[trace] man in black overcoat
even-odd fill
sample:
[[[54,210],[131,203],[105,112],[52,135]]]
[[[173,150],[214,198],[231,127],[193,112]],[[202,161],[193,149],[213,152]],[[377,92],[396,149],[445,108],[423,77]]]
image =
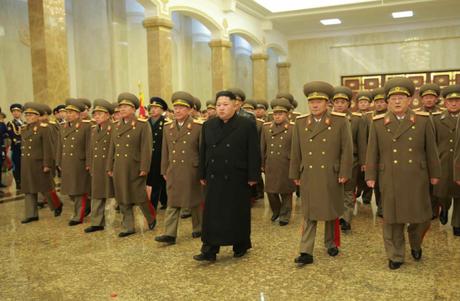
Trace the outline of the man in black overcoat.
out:
[[[249,119],[238,115],[235,103],[236,96],[231,91],[222,91],[216,94],[217,118],[211,119],[204,123],[202,130],[202,142],[200,150],[200,167],[201,184],[205,186],[205,201],[203,214],[202,237],[203,244],[199,255],[193,256],[196,261],[215,261],[221,245],[222,246],[232,245],[235,258],[244,256],[251,247],[250,234],[251,230],[250,197],[250,187],[256,184],[260,174],[260,151],[258,135],[255,123]]]

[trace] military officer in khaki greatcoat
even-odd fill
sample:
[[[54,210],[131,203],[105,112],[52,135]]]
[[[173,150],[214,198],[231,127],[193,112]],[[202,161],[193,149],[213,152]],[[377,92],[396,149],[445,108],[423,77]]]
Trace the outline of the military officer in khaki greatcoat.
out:
[[[434,194],[439,200],[442,206],[440,218],[443,212],[448,212],[453,198],[453,208],[451,224],[453,228],[453,234],[460,237],[460,186],[455,183],[454,158],[456,153],[458,153],[458,132],[457,127],[459,123],[460,103],[460,85],[454,85],[446,87],[442,90],[442,94],[447,110],[440,114],[433,114],[433,119],[435,127],[435,132],[440,156],[442,176],[438,185],[434,186]],[[445,221],[447,224],[447,217]]]
[[[84,104],[75,99],[68,99],[66,102],[66,109],[67,113],[66,122],[60,129],[60,137],[57,144],[56,159],[56,164],[61,171],[61,194],[67,194],[74,204],[73,213],[68,226],[74,226],[82,223],[86,213],[88,194],[90,190],[89,157],[90,131],[91,126],[89,121],[80,119],[80,114],[85,108]]]
[[[422,257],[422,244],[423,238],[430,225],[431,211],[429,184],[437,184],[441,175],[440,165],[433,127],[427,112],[414,112],[408,108],[415,89],[412,80],[402,77],[397,77],[386,82],[384,88],[389,110],[386,114],[374,116],[371,126],[366,162],[366,180],[369,187],[374,187],[375,181],[378,179],[382,195],[383,215],[383,236],[390,269],[398,269],[404,263],[405,251],[404,229],[407,223],[412,257],[417,261]]]
[[[325,221],[325,245],[330,256],[335,256],[339,253],[335,233],[340,230],[336,228],[338,223],[338,218],[344,213],[344,184],[351,178],[353,159],[353,144],[351,136],[350,123],[343,113],[328,112],[328,102],[332,98],[334,90],[330,84],[318,81],[305,84],[304,93],[307,97],[311,114],[301,115],[296,120],[292,139],[291,156],[289,175],[300,188],[300,195],[302,200],[303,226],[300,247],[300,256],[294,259],[298,266],[313,263],[313,251],[318,221]]]
[[[155,238],[156,241],[170,245],[175,244],[176,240],[180,212],[181,208],[189,208],[191,213],[193,230],[192,237],[197,238],[201,236],[202,212],[200,205],[203,200],[203,196],[200,182],[199,170],[198,172],[200,139],[202,122],[191,118],[190,113],[194,103],[194,97],[186,92],[179,91],[174,93],[171,100],[174,108],[174,120],[164,124],[164,129],[162,147],[161,172],[167,183],[168,206],[165,215],[165,230],[164,234]]]
[[[39,220],[38,214],[37,199],[39,193],[49,196],[50,191],[54,189],[54,184],[51,172],[53,165],[53,155],[48,124],[39,122],[39,118],[44,112],[37,103],[26,103],[24,106],[24,111],[27,123],[21,127],[21,146],[22,150],[21,157],[22,162],[21,167],[21,176],[22,190],[25,195],[25,219],[21,221],[24,224]],[[54,211],[54,216],[59,216],[62,211],[62,202],[59,206],[55,206],[50,197],[47,197],[49,208]]]
[[[355,202],[355,192],[359,174],[361,170],[361,166],[365,165],[365,149],[367,145],[366,126],[366,122],[361,113],[357,112],[352,113],[349,109],[353,95],[351,88],[340,86],[334,89],[333,104],[333,112],[341,113],[345,114],[350,123],[351,134],[353,142],[353,168],[352,177],[347,182],[344,187],[344,200],[345,210],[340,222],[342,231],[350,231]]]
[[[118,123],[111,128],[111,139],[106,168],[108,175],[113,178],[114,190],[115,197],[119,205],[123,217],[122,221],[124,229],[118,236],[125,237],[135,234],[133,206],[138,205],[147,221],[149,229],[154,229],[156,222],[156,214],[152,204],[147,197],[146,188],[146,181],[148,172],[150,167],[152,148],[152,136],[150,127],[147,123],[147,119],[136,117],[135,113],[139,106],[139,99],[134,95],[130,93],[121,93],[118,97],[118,105],[121,118]]]
[[[292,180],[289,179],[289,167],[291,144],[292,132],[294,123],[289,122],[288,116],[291,106],[290,101],[284,98],[272,100],[271,104],[274,121],[265,123],[261,135],[261,159],[262,170],[265,174],[265,187],[272,212],[271,220],[276,221],[279,217],[279,225],[284,226],[288,224],[290,219],[292,208],[292,195],[296,188]]]
[[[107,175],[106,169],[111,138],[111,134],[113,127],[110,120],[114,107],[111,103],[103,99],[97,99],[94,101],[92,114],[96,124],[92,126],[91,131],[90,156],[91,192],[91,206],[92,210],[91,217],[91,226],[83,230],[87,233],[104,230],[105,222],[105,209],[106,199],[114,197],[113,179]]]

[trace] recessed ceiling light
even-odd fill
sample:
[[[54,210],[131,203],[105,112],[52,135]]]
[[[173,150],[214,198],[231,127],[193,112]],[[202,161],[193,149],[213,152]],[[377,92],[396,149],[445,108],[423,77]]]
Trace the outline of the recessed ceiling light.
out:
[[[396,19],[397,18],[403,18],[412,17],[413,15],[413,11],[402,11],[398,12],[394,12],[392,13],[392,17]]]
[[[335,25],[340,24],[342,23],[340,19],[336,18],[332,18],[334,19],[324,19],[319,21],[322,23],[322,24],[327,26],[328,25]]]
[[[311,9],[316,9],[325,7],[329,7],[345,5],[354,5],[369,2],[376,2],[376,0],[281,0],[252,0],[257,3],[273,13],[277,13],[291,11]]]

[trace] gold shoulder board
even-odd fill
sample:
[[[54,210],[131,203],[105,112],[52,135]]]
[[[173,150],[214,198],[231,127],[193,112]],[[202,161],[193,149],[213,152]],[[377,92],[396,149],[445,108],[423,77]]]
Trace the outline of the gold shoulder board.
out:
[[[353,112],[352,115],[355,116],[361,117],[364,115],[361,113],[357,112]]]
[[[264,122],[263,125],[269,125],[273,122]]]
[[[295,123],[294,122],[290,122],[290,125],[295,125]]]
[[[56,125],[56,122],[51,120],[47,123],[51,124]]]
[[[84,119],[86,120],[81,120],[81,122],[86,123],[91,123],[91,120],[88,120]]]
[[[195,119],[194,118],[193,123],[203,125],[204,121],[200,119]]]
[[[374,115],[373,120],[377,120],[381,119],[386,115],[384,114],[380,114],[375,116]]]
[[[146,119],[142,117],[138,117],[137,120],[141,122],[145,122],[149,119]]]
[[[168,121],[163,124],[166,125],[172,124],[173,121],[171,120]]]
[[[344,113],[335,112],[331,112],[331,115],[343,117],[346,117],[346,114]]]
[[[48,127],[48,124],[46,123],[40,123],[40,126],[43,127]]]
[[[259,118],[255,119],[258,120],[260,122],[265,123],[265,120]]]
[[[430,115],[430,113],[428,112],[418,111],[414,113],[419,116],[424,116],[429,117]]]
[[[444,114],[443,113],[443,111],[436,111],[438,112],[433,112],[432,115],[435,115],[433,116],[438,115]],[[417,111],[416,114],[418,113]]]
[[[305,114],[303,115],[297,116],[296,119],[299,119],[304,118],[309,116],[311,114]]]

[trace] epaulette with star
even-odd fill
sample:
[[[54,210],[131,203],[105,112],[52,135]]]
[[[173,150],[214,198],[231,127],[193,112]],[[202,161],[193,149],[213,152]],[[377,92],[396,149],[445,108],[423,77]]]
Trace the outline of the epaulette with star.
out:
[[[374,115],[373,120],[377,120],[381,119],[386,115],[384,114],[379,114],[375,116]]]
[[[428,117],[430,116],[430,113],[428,112],[420,111],[416,111],[415,114],[419,116],[423,116]]]
[[[265,123],[265,120],[258,118],[255,119],[260,122]]]
[[[81,122],[86,123],[91,123],[91,120],[83,119],[85,120],[81,120]]]
[[[56,125],[56,122],[52,120],[51,120],[47,123],[51,124]]]
[[[289,122],[290,125],[295,125],[295,122]]]
[[[46,123],[40,123],[40,126],[43,127],[48,127],[48,124]]]
[[[264,124],[262,125],[266,126],[271,124],[273,122],[264,122]]]
[[[145,122],[149,119],[142,117],[138,117],[137,120],[141,122]]]
[[[296,117],[296,120],[299,119],[305,118],[311,115],[308,113],[306,114],[304,114]]]
[[[201,125],[205,124],[203,123],[205,122],[201,119],[195,119],[194,118],[193,123]]]
[[[433,112],[432,115],[434,116],[443,114],[443,111],[436,111],[438,112]]]
[[[355,116],[361,117],[364,115],[362,113],[356,112],[352,112],[352,115]]]
[[[344,113],[335,112],[331,112],[331,115],[336,116],[342,117],[346,117],[346,114]]]

